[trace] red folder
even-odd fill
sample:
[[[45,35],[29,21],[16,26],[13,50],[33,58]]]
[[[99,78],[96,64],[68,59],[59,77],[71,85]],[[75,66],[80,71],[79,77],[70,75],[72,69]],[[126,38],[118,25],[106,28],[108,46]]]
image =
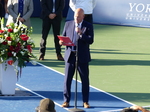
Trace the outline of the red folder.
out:
[[[61,36],[58,35],[58,38],[63,41],[64,44],[62,45],[69,46],[75,46],[73,42],[71,41],[69,37]]]

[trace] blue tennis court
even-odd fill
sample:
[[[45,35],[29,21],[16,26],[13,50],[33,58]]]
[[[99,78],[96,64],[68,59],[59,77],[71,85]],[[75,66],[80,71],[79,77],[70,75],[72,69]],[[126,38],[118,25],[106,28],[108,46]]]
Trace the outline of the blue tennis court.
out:
[[[35,66],[29,63],[22,71],[22,75],[19,79],[16,85],[16,92],[15,96],[0,96],[0,112],[34,112],[36,107],[39,105],[40,100],[44,98],[48,98],[52,99],[55,103],[56,104],[55,108],[57,112],[67,112],[68,110],[69,109],[74,108],[74,94],[75,88],[74,90],[75,84],[75,80],[73,80],[72,85],[72,97],[69,108],[62,108],[61,105],[63,102],[63,88],[64,74],[58,72],[39,63]],[[118,110],[133,105],[135,105],[131,103],[115,96],[91,86],[90,87],[90,98],[89,103],[91,107],[92,108],[87,109],[83,108],[81,89],[81,84],[79,80],[78,82],[78,87],[77,104],[77,108],[81,109],[87,112],[96,112],[109,111]]]

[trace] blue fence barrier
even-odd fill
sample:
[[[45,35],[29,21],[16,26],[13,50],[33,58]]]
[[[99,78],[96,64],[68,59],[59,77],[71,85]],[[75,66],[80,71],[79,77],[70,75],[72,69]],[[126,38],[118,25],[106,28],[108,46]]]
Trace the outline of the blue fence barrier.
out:
[[[97,4],[94,10],[93,15],[94,23],[101,24],[121,25],[133,26],[142,27],[150,27],[150,4],[148,0],[97,0]],[[69,20],[73,19],[73,12],[70,8],[68,13],[67,20]]]

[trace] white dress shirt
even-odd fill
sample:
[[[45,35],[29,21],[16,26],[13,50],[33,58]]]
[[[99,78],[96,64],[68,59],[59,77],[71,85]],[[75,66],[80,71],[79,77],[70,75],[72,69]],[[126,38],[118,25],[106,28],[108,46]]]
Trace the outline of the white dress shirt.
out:
[[[55,12],[55,0],[53,0],[53,12]]]
[[[96,1],[98,0],[70,0],[70,1],[69,5],[72,10],[74,11],[79,8],[82,8],[84,10],[84,14],[92,14],[93,12],[94,7],[96,6]]]

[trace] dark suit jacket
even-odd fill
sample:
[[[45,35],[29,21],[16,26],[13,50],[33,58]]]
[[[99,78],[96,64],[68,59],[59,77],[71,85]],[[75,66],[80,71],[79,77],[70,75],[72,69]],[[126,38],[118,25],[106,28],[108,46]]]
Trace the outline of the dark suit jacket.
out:
[[[91,59],[89,45],[92,44],[94,39],[93,26],[92,24],[85,21],[83,21],[81,28],[81,30],[84,26],[86,29],[81,38],[79,38],[78,43],[78,61],[82,63],[86,63],[90,61],[91,61]],[[74,36],[75,24],[75,22],[73,21],[70,21],[66,22],[63,33],[63,36],[67,36],[72,40]],[[66,62],[68,62],[71,52],[71,46],[66,46],[65,54],[64,58]]]
[[[42,9],[41,14],[41,18],[44,19],[44,18],[49,16],[50,12],[51,14],[53,10],[53,0],[42,0],[41,3]],[[55,12],[54,12],[56,15],[57,18],[58,16],[61,20],[62,16],[62,11],[64,7],[64,0],[55,0]]]
[[[0,3],[0,17],[2,17],[2,15],[3,9],[2,11],[3,7],[3,6],[1,2]]]

